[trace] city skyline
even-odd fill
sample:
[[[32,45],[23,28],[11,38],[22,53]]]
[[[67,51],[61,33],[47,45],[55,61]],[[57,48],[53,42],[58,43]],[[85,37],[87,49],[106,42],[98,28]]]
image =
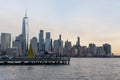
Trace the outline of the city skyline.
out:
[[[64,45],[64,41],[62,40],[62,36],[63,35],[59,34],[59,39],[55,40],[54,41],[51,37],[51,32],[46,32],[46,34],[44,37],[44,30],[40,30],[39,36],[39,40],[38,42],[36,37],[32,37],[32,39],[30,39],[30,45],[29,42],[29,24],[26,10],[25,12],[25,16],[23,17],[22,26],[21,34],[20,34],[14,38],[16,39],[11,42],[11,33],[1,33],[1,37],[0,52],[1,56],[5,55],[4,56],[4,57],[6,56],[16,58],[24,57],[28,56],[29,58],[33,58],[46,56],[47,58],[47,55],[52,56],[52,55],[62,57],[60,56],[75,57],[112,57],[115,55],[113,54],[111,48],[112,50],[111,44],[106,43],[101,46],[96,46],[96,44],[90,42],[88,47],[83,45],[81,45],[80,37],[78,35],[76,43],[72,45],[71,40],[70,42],[67,38],[67,42],[66,40]],[[28,50],[28,46],[30,46],[29,48]]]
[[[119,4],[120,2],[110,1],[109,1],[108,5],[106,0],[105,2],[99,1],[95,1],[93,0],[89,3],[82,1],[74,0],[76,1],[70,0],[72,1],[53,1],[55,0],[50,1],[46,0],[47,1],[33,1],[29,0],[23,1],[12,1],[4,0],[7,1],[5,5],[3,5],[1,4],[1,11],[0,15],[1,17],[0,21],[2,22],[0,25],[1,26],[0,33],[4,32],[8,33],[12,33],[12,40],[16,36],[21,33],[21,22],[24,15],[25,8],[27,8],[29,20],[30,34],[30,39],[34,36],[36,36],[38,39],[39,31],[39,30],[43,29],[47,32],[50,31],[52,36],[51,36],[54,40],[59,36],[57,35],[62,34],[62,38],[64,41],[64,42],[68,39],[70,42],[71,40],[73,44],[75,44],[77,35],[78,36],[80,36],[81,40],[81,45],[87,45],[90,43],[94,43],[97,45],[101,45],[104,43],[110,43],[112,46],[112,52],[116,54],[120,54],[120,50],[119,49],[120,45],[118,43],[120,39],[119,36],[120,36],[119,27],[120,26],[119,19],[119,11],[116,10],[120,8]],[[36,3],[36,6],[32,7],[32,1],[35,6]],[[43,3],[46,5],[40,5],[41,7],[38,5]],[[4,2],[5,1],[1,0],[1,3],[4,3]],[[79,3],[83,5],[80,7],[79,4]],[[61,6],[65,6],[65,9]],[[17,4],[13,6],[12,5],[12,4]],[[18,2],[20,4],[17,6]],[[114,12],[112,12],[110,11],[114,10]],[[116,7],[115,4],[118,4]],[[72,4],[72,6],[69,5]],[[103,5],[103,7],[100,6]],[[106,7],[105,8],[105,9],[102,8]],[[79,7],[80,8],[80,12],[79,9]],[[54,4],[53,6],[51,5]],[[93,6],[91,5],[94,4]],[[54,8],[57,7],[56,9]],[[77,3],[78,1],[78,5]],[[84,5],[85,3],[85,7]],[[96,9],[95,7],[96,5]]]

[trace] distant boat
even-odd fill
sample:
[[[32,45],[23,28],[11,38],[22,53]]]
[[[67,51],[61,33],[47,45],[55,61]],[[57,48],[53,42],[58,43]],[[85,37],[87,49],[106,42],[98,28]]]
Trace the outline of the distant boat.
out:
[[[28,59],[29,58],[35,58],[35,56],[33,52],[32,46],[31,43],[27,54]]]

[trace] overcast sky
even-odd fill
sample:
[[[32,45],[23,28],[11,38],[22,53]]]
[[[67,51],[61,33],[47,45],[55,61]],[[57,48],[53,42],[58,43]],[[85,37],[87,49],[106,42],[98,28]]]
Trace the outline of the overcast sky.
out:
[[[29,19],[29,24],[30,38],[34,37],[32,36],[38,37],[39,31],[41,29],[45,30],[45,32],[51,32],[51,38],[56,39],[57,39],[59,34],[62,34],[62,39],[72,41],[73,44],[75,44],[78,35],[81,39],[81,45],[86,45],[87,47],[89,43],[94,43],[98,46],[99,46],[105,43],[108,43],[112,45],[112,52],[118,54],[120,54],[120,0],[0,0],[0,33],[4,32],[8,33],[12,33],[12,39],[13,39],[21,33],[22,27],[22,20],[24,16],[26,8],[27,10],[27,11]]]

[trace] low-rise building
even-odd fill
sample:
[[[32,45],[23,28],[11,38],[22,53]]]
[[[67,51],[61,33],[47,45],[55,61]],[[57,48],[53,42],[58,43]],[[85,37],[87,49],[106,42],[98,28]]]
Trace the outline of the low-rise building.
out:
[[[14,57],[19,57],[18,47],[17,49],[17,47],[13,47],[11,48],[7,48],[6,51],[6,55],[9,57],[16,58]]]

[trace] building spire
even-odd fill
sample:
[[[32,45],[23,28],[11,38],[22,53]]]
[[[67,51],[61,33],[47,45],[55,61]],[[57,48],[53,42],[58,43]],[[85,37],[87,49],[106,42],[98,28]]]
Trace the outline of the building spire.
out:
[[[27,17],[27,8],[25,11],[25,17]]]

